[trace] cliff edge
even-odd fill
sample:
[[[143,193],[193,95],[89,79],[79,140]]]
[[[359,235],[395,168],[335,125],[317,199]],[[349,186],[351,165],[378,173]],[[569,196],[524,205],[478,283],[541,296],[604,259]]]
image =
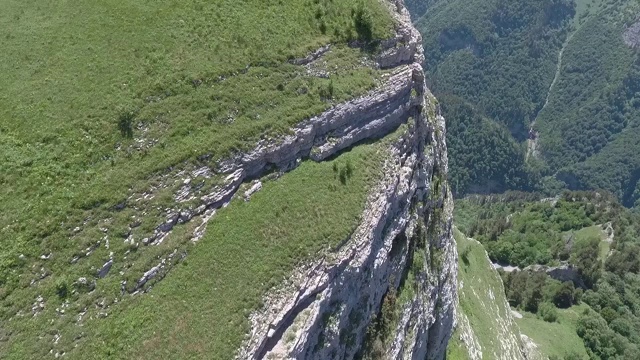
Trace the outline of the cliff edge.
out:
[[[265,296],[265,307],[251,315],[251,333],[238,355],[238,359],[351,359],[355,357],[394,359],[442,359],[453,327],[456,302],[457,253],[452,234],[452,200],[446,179],[447,166],[444,119],[438,113],[437,102],[426,87],[421,64],[423,60],[421,37],[410,21],[408,12],[401,1],[395,1],[393,12],[398,21],[397,37],[383,43],[384,50],[378,61],[381,67],[394,69],[392,79],[372,95],[359,100],[359,119],[374,118],[360,129],[354,128],[355,121],[349,122],[337,132],[344,135],[337,140],[320,146],[321,151],[311,152],[314,159],[326,157],[326,152],[351,144],[375,126],[383,130],[397,121],[410,122],[406,131],[390,145],[390,156],[384,164],[384,177],[372,188],[358,228],[333,257],[320,259],[296,270],[287,283]],[[380,118],[380,108],[390,108],[393,115]],[[345,108],[352,108],[354,104],[344,104]]]
[[[96,77],[87,91],[113,90],[108,106],[93,102],[106,100],[97,96],[82,105],[82,115],[68,113],[74,122],[65,142],[51,141],[52,151],[37,150],[42,159],[23,159],[17,150],[9,165],[46,169],[54,162],[61,173],[46,180],[58,182],[39,193],[33,191],[44,171],[32,171],[24,184],[12,177],[2,179],[20,191],[0,218],[0,233],[14,240],[0,257],[0,357],[9,359],[64,358],[363,359],[443,359],[455,320],[457,256],[452,230],[453,202],[447,181],[448,167],[444,119],[424,80],[422,38],[412,25],[403,1],[372,0],[366,6],[347,1],[254,2],[182,4],[170,11],[137,3],[111,9],[113,16],[102,17],[100,6],[84,9],[101,20],[127,21],[114,29],[131,35],[122,53],[113,52],[113,79]],[[97,74],[92,62],[80,61],[75,48],[58,38],[56,46],[66,51],[68,71],[51,71],[62,81],[74,80],[78,69],[86,70],[87,79]],[[12,130],[12,149],[23,143],[41,147],[50,141],[18,127]],[[97,50],[111,49],[111,37],[82,38]],[[74,9],[52,9],[50,21],[70,16]],[[104,145],[100,156],[78,146],[87,143]],[[44,97],[68,111],[68,98]],[[201,19],[207,11],[218,20],[204,26]],[[167,46],[154,51],[139,46],[153,42]],[[66,23],[68,27],[84,25],[85,16]],[[141,69],[137,56],[154,56]],[[93,119],[116,122],[110,126],[95,125]],[[17,106],[20,116],[29,116],[29,108]],[[279,41],[263,38],[267,28]],[[158,38],[149,42],[143,35],[152,33]],[[31,80],[48,77],[36,71]],[[75,86],[60,92],[74,94]],[[127,75],[139,70],[138,79]],[[35,87],[52,92],[54,87]]]

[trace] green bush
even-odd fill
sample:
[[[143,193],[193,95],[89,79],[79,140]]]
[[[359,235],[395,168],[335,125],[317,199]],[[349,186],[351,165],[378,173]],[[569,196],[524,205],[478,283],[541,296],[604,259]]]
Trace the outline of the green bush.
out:
[[[66,299],[70,294],[70,285],[66,278],[67,277],[58,277],[55,282],[55,289],[56,293],[60,299]]]
[[[600,247],[599,249],[600,239],[596,238],[590,238],[585,241],[577,243],[575,247],[571,262],[576,265],[581,276],[587,287],[593,287],[601,276],[602,264],[601,260],[599,258]]]
[[[583,360],[583,359],[580,355],[580,354],[574,352],[570,352],[565,355],[563,360]]]
[[[354,20],[354,26],[359,40],[369,42],[373,39],[373,25],[372,16],[370,12],[364,2],[360,1],[355,10],[353,18]]]
[[[345,166],[338,169],[335,164],[333,170],[335,171],[333,172],[338,171],[338,176],[340,181],[344,186],[349,178],[350,179],[353,175],[355,169],[353,165],[350,161],[347,161]]]
[[[463,247],[460,253],[460,256],[463,261],[466,265],[469,265],[469,256],[471,249],[471,247],[470,246],[466,246],[464,247]]]
[[[557,307],[562,308],[567,308],[573,305],[575,301],[574,295],[575,293],[575,289],[574,284],[570,281],[568,281],[563,283],[558,287],[553,295],[553,302]]]
[[[118,128],[122,136],[126,138],[133,138],[133,122],[136,116],[136,112],[132,110],[125,110],[120,112],[118,116]]]
[[[538,309],[538,316],[540,316],[544,321],[549,322],[556,322],[558,317],[557,309],[556,308],[552,303],[545,302],[541,304],[540,305]]]

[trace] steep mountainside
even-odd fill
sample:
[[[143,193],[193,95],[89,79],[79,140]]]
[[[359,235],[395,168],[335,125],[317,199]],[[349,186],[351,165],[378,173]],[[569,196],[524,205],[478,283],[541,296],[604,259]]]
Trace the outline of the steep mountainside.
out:
[[[462,360],[495,359],[513,360],[524,359],[533,360],[545,358],[537,350],[537,346],[526,337],[521,334],[506,298],[501,278],[498,273],[493,267],[482,245],[476,241],[465,237],[457,228],[454,233],[459,253],[459,275],[458,279],[460,299],[456,314],[458,319],[456,331],[448,349],[448,360]]]
[[[458,225],[485,245],[492,261],[500,264],[507,299],[511,305],[523,313],[525,318],[518,320],[524,330],[532,331],[531,336],[547,349],[548,353],[572,359],[588,357],[592,359],[634,359],[640,357],[640,310],[640,220],[637,214],[621,206],[613,196],[590,192],[567,192],[555,198],[542,198],[533,194],[513,193],[497,196],[477,196],[456,202],[456,220]],[[550,333],[562,337],[563,341],[551,338]]]
[[[554,75],[558,52],[569,30],[569,21],[574,12],[569,2],[540,0],[530,1],[512,1],[493,0],[489,1],[436,1],[416,23],[423,35],[427,57],[425,64],[428,81],[442,102],[444,113],[449,122],[448,140],[450,145],[451,181],[457,194],[500,191],[506,188],[530,187],[529,170],[525,163],[525,152],[521,142],[527,139],[530,125],[543,104]]]
[[[457,299],[457,254],[452,232],[453,202],[447,180],[448,167],[445,124],[436,101],[425,85],[421,36],[413,26],[402,1],[297,0],[277,3],[258,1],[135,2],[116,0],[105,3],[63,4],[8,3],[0,19],[10,30],[2,39],[0,107],[0,145],[4,159],[0,173],[0,286],[0,358],[56,358],[371,359],[442,359],[452,330]]]
[[[560,189],[603,189],[612,192],[627,206],[633,206],[639,197],[637,188],[639,168],[636,155],[638,113],[637,34],[640,5],[637,1],[558,0],[510,1],[493,0],[489,1],[436,1],[411,4],[416,13],[417,26],[423,34],[426,57],[427,80],[442,103],[443,113],[448,120],[451,170],[450,177],[456,194],[498,192],[508,189],[541,190],[555,193]]]

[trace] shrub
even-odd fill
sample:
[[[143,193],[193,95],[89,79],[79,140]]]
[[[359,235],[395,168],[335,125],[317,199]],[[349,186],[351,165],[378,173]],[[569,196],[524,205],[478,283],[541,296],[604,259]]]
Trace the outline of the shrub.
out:
[[[568,308],[573,304],[575,300],[574,296],[575,290],[573,283],[569,281],[563,283],[558,287],[553,295],[553,303],[559,308]]]
[[[572,352],[568,353],[564,356],[564,360],[582,360],[582,356],[579,354],[575,352]]]
[[[359,40],[367,42],[371,41],[373,37],[373,26],[372,15],[364,4],[360,2],[357,7],[354,13],[354,26]]]
[[[389,288],[387,293],[384,298],[380,314],[382,332],[385,338],[389,335],[392,330],[392,326],[396,320],[396,313],[395,309],[397,298],[397,293],[392,281],[390,281]]]
[[[590,238],[583,242],[576,244],[576,247],[572,261],[577,267],[579,272],[587,287],[592,288],[600,277],[602,264],[599,258],[599,247],[600,239],[593,237],[595,238]]]
[[[330,81],[326,88],[321,88],[320,91],[320,96],[322,100],[330,100],[334,98],[335,90],[333,80],[330,80]]]
[[[606,323],[610,323],[612,322],[619,317],[619,315],[615,310],[610,307],[607,306],[600,311],[600,315],[608,322]]]
[[[347,160],[345,170],[346,170],[346,174],[349,179],[353,174],[354,169],[353,165],[350,160]]]
[[[558,316],[556,307],[553,304],[547,302],[540,304],[540,305],[538,309],[538,314],[543,320],[547,322],[552,322],[550,323],[557,321]]]
[[[345,185],[347,180],[346,168],[342,168],[339,173],[339,177],[340,181],[343,185]]]
[[[351,162],[347,161],[346,165],[343,167],[339,169],[339,174],[338,172],[340,182],[344,185],[346,184],[347,180],[351,178],[353,174],[354,170],[354,168]],[[334,165],[333,171],[338,171],[338,167]]]
[[[574,293],[574,303],[576,304],[580,304],[582,301],[582,297],[584,293],[584,290],[581,288],[577,288]]]
[[[373,343],[371,354],[372,359],[384,359],[386,352],[384,344],[380,338],[376,338]]]
[[[471,248],[470,250],[470,246],[466,246],[461,250],[460,255],[461,259],[462,259],[465,264],[465,265],[469,265],[469,258],[468,258]]]
[[[55,285],[56,293],[60,299],[65,299],[69,294],[69,285],[67,280],[65,277],[61,277],[56,280]]]
[[[526,281],[526,289],[524,292],[524,306],[525,310],[533,313],[537,313],[540,304],[544,298],[544,288],[546,280],[546,274],[538,273],[533,273]]]
[[[122,136],[126,138],[133,138],[133,121],[136,115],[136,112],[132,110],[125,110],[120,112],[118,116],[118,128]]]

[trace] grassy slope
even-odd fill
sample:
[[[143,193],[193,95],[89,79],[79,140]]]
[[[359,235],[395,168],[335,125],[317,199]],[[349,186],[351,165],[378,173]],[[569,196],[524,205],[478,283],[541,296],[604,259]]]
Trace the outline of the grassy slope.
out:
[[[325,57],[332,80],[313,77],[303,67],[290,65],[287,60],[331,42],[341,44],[357,35],[352,12],[360,5],[348,0],[240,1],[161,1],[44,2],[7,0],[0,15],[0,26],[7,30],[0,38],[0,89],[0,268],[0,358],[41,358],[51,349],[68,351],[76,341],[90,343],[97,358],[118,350],[119,356],[130,356],[143,331],[148,336],[180,319],[179,314],[205,302],[210,312],[174,342],[160,336],[174,331],[159,332],[148,344],[182,345],[208,328],[215,327],[189,355],[211,350],[225,358],[239,341],[246,313],[260,303],[258,293],[278,281],[291,266],[306,255],[345,238],[363,205],[367,184],[377,172],[377,152],[372,145],[334,160],[342,166],[349,157],[357,170],[347,185],[336,184],[330,164],[304,164],[299,170],[267,185],[249,204],[235,203],[219,213],[204,240],[193,248],[187,242],[193,224],[178,227],[160,246],[133,248],[123,242],[134,215],[144,214],[142,225],[131,232],[137,242],[149,234],[173,204],[173,187],[158,190],[153,199],[135,204],[143,209],[114,211],[114,206],[133,193],[140,194],[159,184],[162,174],[200,165],[253,145],[258,139],[282,134],[293,124],[373,87],[382,73],[368,68],[362,60],[369,55],[339,44]],[[154,288],[163,298],[120,296],[120,280],[132,283],[176,247],[189,252],[188,262],[166,280],[168,284]],[[98,280],[98,288],[90,293],[72,293],[62,300],[58,288],[70,288],[80,276],[91,280],[112,252],[116,263],[107,278]],[[392,21],[380,1],[365,1],[374,38],[389,37]],[[208,280],[227,290],[220,303],[212,302]],[[104,325],[95,319],[102,307],[119,301]],[[192,290],[194,306],[180,308],[178,298],[184,295],[184,285]],[[37,317],[31,317],[31,304],[42,295],[46,307]],[[96,244],[100,245],[92,254],[70,265],[70,259]],[[281,204],[283,220],[274,219],[271,202]],[[141,350],[164,356],[162,347],[149,345]],[[246,256],[238,261],[237,249],[246,251]],[[254,221],[263,224],[262,228],[245,226]],[[77,314],[89,311],[76,326]],[[332,99],[321,96],[333,87]],[[63,335],[56,344],[52,339],[57,333]],[[149,311],[132,310],[135,305]],[[51,253],[48,261],[39,257]]]
[[[501,349],[497,341],[497,334],[504,330],[504,319],[509,315],[510,309],[501,305],[505,303],[504,292],[499,275],[492,268],[481,245],[468,239],[460,232],[456,230],[456,239],[460,255],[459,267],[459,280],[463,285],[460,294],[460,306],[462,311],[469,319],[473,330],[479,341],[485,357],[494,358],[488,354],[501,354]],[[513,325],[507,330],[519,338],[521,332],[533,340],[542,354],[548,356],[564,356],[572,351],[586,358],[586,351],[582,341],[576,333],[576,324],[579,314],[588,305],[579,305],[571,308],[558,310],[558,323],[549,323],[540,319],[534,314],[523,312],[523,319],[515,319],[517,326]],[[468,358],[464,344],[458,340],[459,336],[457,332],[448,349],[448,358],[464,360]],[[468,261],[464,261],[462,256],[466,253]],[[493,298],[489,297],[489,292],[493,294]]]
[[[68,350],[74,343],[72,334],[83,332],[85,337],[80,341],[82,352],[76,351],[68,355],[80,357],[155,358],[198,357],[230,358],[248,329],[247,315],[258,306],[265,291],[280,282],[296,264],[336,245],[347,238],[357,224],[370,186],[380,175],[380,164],[384,154],[380,144],[359,146],[332,161],[323,163],[305,162],[296,170],[277,180],[265,182],[263,189],[246,202],[239,199],[220,211],[211,222],[204,238],[189,250],[189,256],[147,295],[124,298],[119,305],[113,307],[106,319],[89,319],[80,327],[73,325],[73,315],[60,318],[49,327],[50,331],[62,328],[67,331],[58,348]],[[48,350],[49,336],[40,343],[33,345],[31,338],[23,337],[9,349],[12,358],[32,358],[44,355]],[[341,169],[349,161],[354,169],[352,177],[343,185],[333,168],[334,163]],[[29,332],[30,323],[17,323],[15,328]]]
[[[448,344],[447,348],[446,357],[447,360],[468,360],[470,359],[466,348],[464,343],[460,340],[460,336],[459,331],[454,331],[451,339]]]
[[[473,235],[484,241],[489,249],[506,239],[504,235],[514,231],[531,237],[535,245],[541,244],[543,240],[548,238],[567,239],[572,231],[574,245],[594,238],[600,240],[607,238],[598,224],[611,223],[615,233],[615,241],[596,287],[586,291],[582,301],[585,305],[567,310],[558,310],[560,322],[551,324],[542,322],[533,314],[526,314],[525,319],[518,322],[521,326],[523,333],[534,339],[549,354],[563,355],[570,350],[584,355],[583,346],[605,359],[602,345],[615,340],[620,345],[620,349],[606,350],[611,358],[615,354],[629,358],[638,358],[633,353],[637,337],[633,326],[628,326],[632,331],[626,332],[616,327],[619,323],[638,323],[635,313],[627,309],[635,308],[638,301],[634,290],[637,286],[637,223],[636,214],[620,205],[613,196],[587,192],[569,192],[558,198],[552,208],[549,200],[541,201],[531,194],[521,193],[510,193],[503,196],[477,197],[456,202],[456,223],[469,229],[481,229]],[[586,304],[597,312],[610,316],[608,325],[602,319],[592,324],[598,329],[597,334],[602,334],[601,338],[595,341],[583,332],[583,339],[578,338],[576,322]],[[597,264],[596,258],[602,261],[606,248],[601,240],[599,248],[591,248],[590,257],[591,264]],[[503,224],[508,216],[507,228],[494,233],[497,241],[490,241],[487,236]],[[522,241],[513,243],[522,249],[528,247],[524,237]],[[579,250],[575,247],[569,260],[574,261]],[[494,219],[486,222],[473,223],[474,219]],[[601,317],[595,313],[587,318],[596,320]],[[530,216],[536,213],[543,216]],[[620,319],[616,323],[611,319]],[[558,233],[560,225],[562,232]]]
[[[604,264],[610,250],[610,244],[606,241],[607,237],[606,235],[600,226],[595,225],[595,226],[586,227],[582,229],[575,232],[576,242],[584,241],[591,238],[597,238],[601,240],[599,245],[600,249],[599,257]]]
[[[455,235],[459,253],[459,271],[458,280],[460,284],[460,309],[467,317],[480,344],[484,358],[494,358],[501,355],[504,351],[499,338],[509,334],[519,340],[519,331],[515,324],[506,320],[511,316],[509,307],[505,306],[506,302],[502,281],[497,273],[492,267],[481,244],[468,239],[460,231],[456,230]],[[449,351],[453,354],[465,353],[458,348],[465,346],[455,341]],[[512,346],[518,346],[518,343],[511,343]]]
[[[558,309],[558,321],[553,323],[549,323],[539,318],[534,314],[523,312],[523,319],[515,319],[522,332],[533,340],[538,346],[542,353],[548,356],[554,356],[563,357],[569,353],[575,353],[581,356],[582,359],[588,359],[587,353],[582,340],[576,333],[576,325],[579,315],[588,305],[580,305],[565,309]]]
[[[106,211],[130,194],[130,189],[147,189],[150,176],[169,167],[204,154],[213,154],[213,159],[249,146],[266,134],[282,133],[292,124],[331,106],[319,95],[329,87],[329,80],[316,78],[306,74],[303,68],[287,64],[287,58],[301,55],[331,41],[340,41],[355,33],[351,12],[355,5],[350,0],[324,1],[300,0],[283,2],[245,1],[139,1],[111,0],[100,2],[43,2],[10,0],[3,3],[0,26],[8,30],[0,39],[0,73],[0,155],[0,238],[13,240],[0,242],[0,273],[6,275],[20,253],[32,258],[49,249],[63,247],[69,231],[87,217]],[[346,59],[335,59],[337,69],[333,75],[334,101],[343,100],[370,89],[375,83],[376,73],[358,64],[362,56],[357,50],[337,49]],[[391,21],[381,3],[372,0],[368,5],[375,37],[388,36]],[[122,135],[117,124],[131,119],[132,139]],[[325,35],[321,30],[323,22],[326,26]]]

